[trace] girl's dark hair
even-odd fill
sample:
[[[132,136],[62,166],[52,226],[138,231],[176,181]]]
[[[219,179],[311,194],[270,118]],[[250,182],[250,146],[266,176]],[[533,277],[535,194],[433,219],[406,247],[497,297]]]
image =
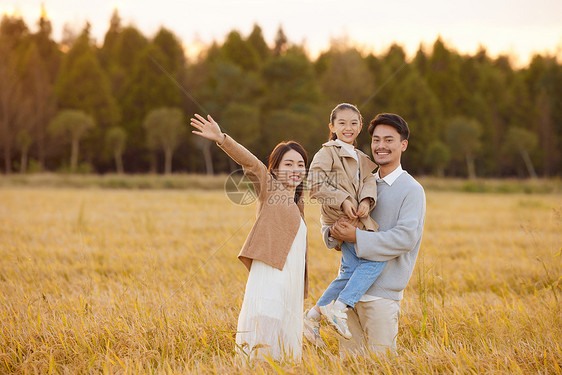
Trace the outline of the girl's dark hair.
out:
[[[401,137],[401,141],[408,140],[410,132],[408,125],[404,119],[400,116],[396,114],[388,113],[380,113],[371,121],[368,129],[368,133],[372,136],[374,130],[377,125],[386,125],[394,127],[397,131]]]
[[[272,174],[276,178],[274,171],[277,170],[280,164],[285,153],[291,150],[297,151],[303,158],[306,167],[308,164],[308,158],[306,150],[297,142],[294,141],[280,142],[274,149],[269,156],[268,161],[268,172]],[[296,188],[295,193],[295,203],[299,203],[303,193],[303,185],[305,178],[303,180]]]
[[[363,119],[361,114],[358,108],[354,105],[347,103],[340,103],[333,109],[330,115],[330,124],[334,125],[333,124],[339,111],[347,109],[351,110],[358,114],[361,125],[363,123]],[[337,140],[337,136],[334,132],[333,134],[330,130],[329,140]]]

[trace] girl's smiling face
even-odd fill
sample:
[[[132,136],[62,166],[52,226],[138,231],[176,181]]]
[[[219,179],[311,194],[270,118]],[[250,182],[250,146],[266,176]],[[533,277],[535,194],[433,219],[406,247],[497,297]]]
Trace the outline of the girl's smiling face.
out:
[[[353,110],[345,108],[337,111],[336,116],[333,122],[329,124],[330,130],[331,132],[336,134],[337,138],[342,141],[349,144],[353,144],[361,131],[362,125],[359,114]]]

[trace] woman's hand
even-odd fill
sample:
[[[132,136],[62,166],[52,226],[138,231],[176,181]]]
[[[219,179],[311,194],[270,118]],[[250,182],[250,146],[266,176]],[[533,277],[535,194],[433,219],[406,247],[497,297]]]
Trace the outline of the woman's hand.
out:
[[[206,119],[199,114],[195,114],[196,119],[191,117],[191,125],[200,131],[193,130],[192,133],[203,137],[215,142],[222,143],[225,139],[226,135],[222,132],[218,124],[214,121],[209,114]]]

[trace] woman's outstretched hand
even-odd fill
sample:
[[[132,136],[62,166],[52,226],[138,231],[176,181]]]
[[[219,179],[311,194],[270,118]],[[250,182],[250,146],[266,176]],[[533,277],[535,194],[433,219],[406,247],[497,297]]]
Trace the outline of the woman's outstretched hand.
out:
[[[191,125],[200,131],[194,130],[191,133],[196,134],[215,142],[222,143],[226,136],[221,130],[219,126],[213,119],[209,114],[206,119],[199,114],[195,114],[195,118],[191,118]]]

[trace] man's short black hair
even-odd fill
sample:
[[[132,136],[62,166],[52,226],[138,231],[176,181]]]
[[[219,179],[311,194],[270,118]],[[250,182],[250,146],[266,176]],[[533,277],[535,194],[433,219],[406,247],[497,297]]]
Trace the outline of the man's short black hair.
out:
[[[380,113],[371,121],[368,130],[369,133],[372,137],[375,127],[378,125],[386,125],[394,127],[401,136],[401,141],[408,139],[410,133],[408,125],[404,119],[400,116],[396,114],[388,113]]]

